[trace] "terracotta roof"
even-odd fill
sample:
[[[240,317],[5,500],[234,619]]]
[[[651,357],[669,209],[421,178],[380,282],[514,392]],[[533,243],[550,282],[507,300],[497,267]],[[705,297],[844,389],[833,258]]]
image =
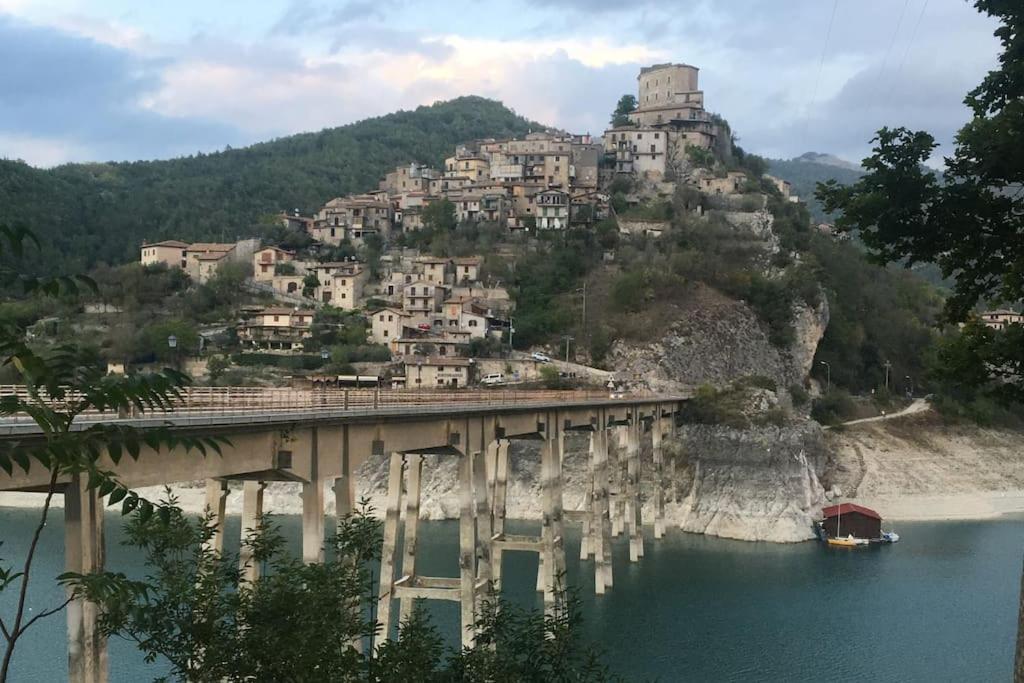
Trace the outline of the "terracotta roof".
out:
[[[233,250],[235,247],[235,243],[192,243],[187,249],[187,251],[194,252],[225,252]]]
[[[880,516],[875,510],[852,503],[843,503],[841,504],[823,508],[822,513],[825,518],[856,512],[866,516],[881,520]]]
[[[186,248],[190,246],[188,243],[176,240],[165,240],[160,242],[150,243],[143,243],[141,248],[152,247],[161,247]]]
[[[416,365],[418,364],[432,366],[470,366],[469,359],[453,357],[429,357],[407,356],[402,359],[405,365]]]
[[[311,315],[315,313],[312,309],[301,309],[297,310],[286,307],[271,307],[263,309],[258,313],[261,315],[293,315],[291,314],[302,315],[308,314]]]

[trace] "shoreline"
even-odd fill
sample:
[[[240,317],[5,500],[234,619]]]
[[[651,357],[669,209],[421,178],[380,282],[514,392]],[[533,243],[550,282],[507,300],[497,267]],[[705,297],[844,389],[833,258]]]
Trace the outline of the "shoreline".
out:
[[[869,507],[879,512],[885,522],[946,521],[983,521],[1024,514],[1024,488],[1010,490],[963,493],[942,495],[906,494],[898,496],[854,497],[831,502],[849,502]],[[302,511],[298,495],[284,492],[274,495],[268,490],[264,506],[266,512],[281,515],[300,515]],[[14,492],[0,492],[0,508],[29,509],[40,508],[44,498],[42,493]],[[205,507],[205,492],[202,488],[174,487],[180,508],[190,513],[201,514]],[[163,487],[142,487],[136,491],[150,499],[160,499],[164,494]],[[241,511],[241,496],[234,495],[228,498],[227,514],[237,516]],[[63,496],[56,495],[50,506],[55,509],[63,509]],[[333,514],[333,500],[327,495],[326,514]],[[116,511],[119,506],[112,506],[109,510]]]

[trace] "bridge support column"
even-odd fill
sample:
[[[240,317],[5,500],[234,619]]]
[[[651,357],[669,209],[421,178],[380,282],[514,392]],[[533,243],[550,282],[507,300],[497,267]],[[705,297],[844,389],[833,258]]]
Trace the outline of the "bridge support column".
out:
[[[498,540],[504,536],[504,527],[507,509],[506,505],[507,495],[508,466],[509,462],[508,458],[509,440],[501,439],[496,442],[493,492],[492,499],[492,505],[493,525],[491,541],[491,569],[493,589],[499,592],[501,587],[502,559],[503,546]]]
[[[564,531],[561,479],[561,456],[564,444],[562,429],[556,420],[548,419],[547,424],[548,432],[542,450],[542,483],[544,504],[545,508],[542,517],[541,554],[542,562],[539,568],[539,581],[543,581],[545,609],[550,612],[555,606],[560,594],[559,585],[564,578],[565,570]]]
[[[314,426],[311,431],[310,476],[309,482],[303,482],[301,495],[303,511],[302,516],[302,539],[303,561],[307,563],[322,563],[324,559],[324,482],[319,473],[318,450],[318,429]]]
[[[623,475],[623,468],[626,463],[626,457],[628,438],[628,426],[622,426],[615,429],[616,441],[616,447],[614,451],[614,457],[610,457],[610,475],[611,479],[610,500],[610,508],[611,530],[612,535],[617,537],[623,533],[625,525],[626,513],[626,479]]]
[[[71,482],[65,487],[65,562],[67,571],[85,574],[104,571],[105,554],[102,500],[95,489],[90,490],[80,475],[73,475]],[[66,612],[68,639],[68,659],[69,681],[73,683],[106,683],[108,676],[109,666],[106,640],[99,631],[97,623],[98,611],[96,605],[81,599],[74,599],[67,605]]]
[[[476,573],[477,531],[475,513],[476,508],[473,490],[474,476],[473,472],[475,456],[471,454],[463,454],[459,460],[459,475],[460,489],[459,493],[460,509],[459,534],[460,545],[459,550],[461,638],[462,648],[473,647],[475,640],[476,596]]]
[[[381,643],[390,639],[390,631],[394,581],[394,565],[396,544],[398,533],[403,472],[403,456],[399,453],[393,452],[390,459],[386,509],[383,533],[383,541],[380,568],[379,593],[377,620],[380,626],[379,636]]]
[[[643,555],[643,544],[641,518],[641,504],[639,491],[640,473],[640,434],[642,427],[639,415],[639,411],[635,409],[627,433],[627,447],[626,458],[627,462],[626,511],[626,521],[629,537],[629,557],[631,562],[637,562]]]
[[[663,454],[663,432],[664,424],[660,413],[662,408],[655,406],[656,416],[652,424],[652,453],[654,469],[654,532],[654,538],[659,539],[663,538],[665,528],[664,511],[664,477]]]
[[[229,491],[227,480],[210,479],[206,480],[206,511],[211,517],[211,522],[216,526],[206,547],[219,555],[223,552],[224,528],[226,513],[226,502]]]
[[[490,456],[489,450],[474,455],[473,484],[473,491],[475,503],[476,536],[475,534],[477,581],[483,583],[481,597],[489,599],[493,588],[492,577],[492,563],[491,546],[493,538],[492,525],[492,514],[488,501],[486,461]]]
[[[252,582],[259,578],[261,572],[260,567],[253,557],[252,548],[246,542],[246,538],[258,528],[263,512],[263,500],[266,483],[261,481],[243,481],[243,506],[241,520],[241,543],[239,555],[239,560],[243,581]]]
[[[423,457],[419,454],[410,454],[406,456],[407,471],[407,481],[402,563],[400,572],[404,576],[416,576],[415,564],[418,547],[418,529]],[[412,614],[414,605],[413,598],[400,599],[400,626],[404,624]]]
[[[608,431],[602,427],[591,435],[594,464],[594,481],[591,530],[591,541],[595,564],[595,594],[603,594],[613,585],[612,570],[611,529],[608,476]]]

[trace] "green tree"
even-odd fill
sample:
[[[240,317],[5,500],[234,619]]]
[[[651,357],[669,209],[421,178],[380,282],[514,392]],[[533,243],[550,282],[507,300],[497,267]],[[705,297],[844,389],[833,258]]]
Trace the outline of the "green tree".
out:
[[[456,215],[456,206],[449,200],[446,198],[440,200],[431,202],[422,210],[422,219],[425,227],[435,231],[449,232],[454,230],[457,224]]]
[[[632,125],[628,115],[637,108],[637,102],[636,97],[630,94],[624,94],[618,101],[615,108],[612,113],[610,122],[612,127],[619,127]]]
[[[123,512],[138,511],[140,517],[151,517],[157,508],[161,519],[170,514],[165,507],[156,507],[127,488],[109,468],[105,454],[115,466],[125,456],[136,460],[144,446],[156,450],[178,444],[188,450],[220,449],[217,439],[172,436],[165,428],[141,430],[119,423],[74,422],[83,413],[95,411],[115,415],[126,411],[158,409],[173,403],[189,380],[184,375],[169,369],[150,375],[108,375],[78,343],[35,349],[27,342],[24,328],[11,324],[0,325],[0,367],[15,369],[15,381],[24,387],[24,393],[0,397],[0,416],[28,416],[38,431],[38,440],[0,441],[0,469],[12,476],[15,466],[26,473],[47,472],[44,501],[24,559],[17,568],[0,559],[0,592],[17,591],[11,612],[0,614],[0,631],[5,645],[0,666],[0,683],[6,683],[16,648],[23,635],[40,620],[60,612],[72,599],[28,614],[27,598],[37,548],[46,525],[53,497],[68,482],[85,481],[88,492],[95,492],[110,505],[121,503]],[[4,291],[24,294],[37,292],[45,296],[76,296],[83,285],[96,289],[90,280],[67,276],[40,279],[3,264],[10,255],[19,263],[26,242],[37,242],[32,232],[0,225],[0,286]]]
[[[868,173],[851,187],[841,187],[833,181],[819,186],[817,194],[826,211],[842,212],[835,225],[842,230],[855,230],[877,259],[908,263],[935,263],[954,286],[945,308],[947,320],[964,320],[979,301],[1014,302],[1024,300],[1024,178],[1024,112],[1024,14],[1017,0],[977,0],[974,7],[1000,21],[995,33],[1002,47],[998,66],[964,99],[974,116],[957,134],[953,155],[946,159],[946,172],[941,184],[934,173],[921,167],[935,151],[935,139],[926,132],[884,128],[878,132],[872,156],[863,162]],[[1018,324],[1000,334],[1001,341],[980,340],[977,329],[967,329],[959,344],[947,349],[947,366],[957,369],[956,375],[975,385],[988,386],[984,364],[1007,371],[1000,379],[995,398],[1018,402],[1024,400],[1024,350]],[[1024,577],[1022,573],[1014,680],[1024,680]]]
[[[170,663],[172,679],[183,681],[423,681],[432,682],[605,681],[610,677],[593,648],[580,639],[578,606],[570,598],[552,614],[544,616],[492,601],[485,603],[478,624],[477,648],[449,651],[419,605],[400,627],[398,641],[382,641],[374,614],[378,606],[371,573],[380,557],[380,524],[365,506],[340,520],[337,532],[326,544],[325,562],[306,564],[291,556],[276,525],[267,518],[244,541],[264,571],[254,582],[244,581],[237,556],[212,550],[209,543],[216,529],[209,518],[197,520],[180,512],[171,497],[164,504],[170,513],[162,517],[133,515],[127,526],[127,543],[146,554],[146,579],[132,580],[120,574],[67,577],[66,581],[100,608],[100,627],[107,636],[120,636],[136,643],[150,662],[161,656]],[[363,646],[376,640],[372,650]]]

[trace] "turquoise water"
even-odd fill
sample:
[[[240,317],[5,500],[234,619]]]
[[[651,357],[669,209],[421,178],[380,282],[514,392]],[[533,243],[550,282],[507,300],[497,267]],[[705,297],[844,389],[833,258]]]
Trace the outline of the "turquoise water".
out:
[[[814,543],[787,545],[737,542],[673,532],[656,544],[648,535],[645,558],[638,564],[629,564],[624,539],[615,539],[615,588],[600,598],[593,595],[592,563],[578,561],[579,532],[570,528],[567,551],[570,583],[580,589],[587,635],[602,648],[611,667],[629,680],[696,681],[1010,681],[1022,550],[1024,546],[1024,519],[1006,521],[898,524],[902,540],[896,546],[834,551]],[[56,615],[24,639],[15,658],[13,681],[58,681],[67,677],[64,615]],[[60,512],[43,536],[30,604],[37,610],[58,600],[61,593],[51,579],[63,570]],[[422,524],[421,572],[457,576],[457,523],[433,522]],[[537,560],[533,554],[505,553],[506,597],[521,604],[540,605],[534,587]],[[34,512],[0,508],[0,557],[20,557],[30,535]],[[111,642],[111,681],[119,682],[150,680],[162,671],[145,663],[129,643]],[[120,546],[120,519],[108,516],[108,567],[130,573],[141,571],[136,559]],[[433,616],[451,643],[458,637],[457,604],[438,603],[431,607]],[[298,519],[279,519],[298,552]],[[228,518],[227,538],[238,537],[238,518]],[[11,596],[2,596],[0,609],[8,615]],[[524,523],[509,531],[530,530]]]

